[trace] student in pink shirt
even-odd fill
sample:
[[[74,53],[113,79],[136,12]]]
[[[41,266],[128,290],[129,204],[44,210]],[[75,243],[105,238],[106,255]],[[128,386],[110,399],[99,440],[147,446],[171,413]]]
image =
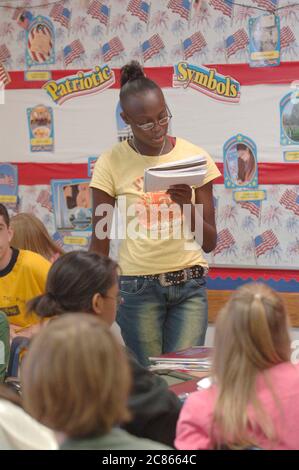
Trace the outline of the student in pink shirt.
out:
[[[213,364],[213,385],[209,388],[192,393],[183,406],[177,426],[175,445],[177,449],[217,449],[221,448],[236,449],[255,447],[266,449],[299,449],[299,364],[295,365],[290,362],[291,350],[286,309],[279,295],[264,284],[248,284],[243,286],[234,293],[217,318]]]

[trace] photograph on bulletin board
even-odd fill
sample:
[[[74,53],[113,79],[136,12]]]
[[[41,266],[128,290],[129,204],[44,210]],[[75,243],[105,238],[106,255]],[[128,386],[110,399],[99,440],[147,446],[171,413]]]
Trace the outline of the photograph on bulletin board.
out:
[[[70,179],[68,180],[52,180],[51,184],[55,222],[56,226],[56,230],[85,231],[91,231],[92,213],[91,201],[89,185],[89,180],[85,179]]]
[[[0,163],[0,203],[16,205],[18,200],[18,171],[17,166],[9,163]]]
[[[249,42],[250,60],[249,62],[251,67],[257,67],[278,66],[280,63],[280,22],[279,17],[272,14],[265,14],[255,18],[249,18]]]
[[[286,145],[299,146],[299,99],[294,97],[294,93],[290,92],[281,99],[280,104],[280,141],[282,145]]]
[[[31,21],[27,31],[26,63],[28,67],[39,65],[51,64],[55,64],[55,30],[53,24],[49,18],[39,15]]]
[[[30,148],[31,152],[45,152],[43,151],[53,152],[54,148],[54,134],[53,117],[53,113],[52,108],[42,105],[38,105],[27,109],[27,114],[29,130],[30,144]]]
[[[252,188],[258,186],[258,176],[257,153],[256,145],[251,138],[239,134],[239,135],[233,137],[226,142],[223,147],[224,159],[224,171],[225,187],[230,188],[235,188],[239,187],[246,188]]]

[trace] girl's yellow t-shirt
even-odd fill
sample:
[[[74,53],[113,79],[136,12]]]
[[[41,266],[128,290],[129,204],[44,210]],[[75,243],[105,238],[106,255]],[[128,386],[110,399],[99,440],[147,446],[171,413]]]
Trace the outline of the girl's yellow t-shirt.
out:
[[[181,138],[177,138],[175,146],[169,153],[159,156],[144,156],[135,152],[125,140],[100,156],[95,165],[90,186],[104,191],[111,196],[115,197],[122,222],[121,229],[118,223],[115,231],[109,238],[121,238],[119,258],[122,275],[143,275],[163,273],[177,270],[196,265],[207,266],[201,247],[194,242],[194,238],[188,230],[188,224],[184,223],[184,219],[178,205],[174,205],[170,197],[165,191],[144,193],[143,189],[144,169],[161,164],[173,162],[196,155],[205,156],[207,161],[207,170],[204,180],[203,185],[220,176],[220,172],[209,154],[203,149]],[[99,224],[95,233],[105,224]]]

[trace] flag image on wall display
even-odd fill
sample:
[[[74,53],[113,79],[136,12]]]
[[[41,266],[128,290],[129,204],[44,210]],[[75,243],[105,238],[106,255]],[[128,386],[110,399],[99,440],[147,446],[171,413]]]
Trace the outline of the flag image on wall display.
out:
[[[246,48],[249,43],[249,39],[247,34],[244,29],[240,29],[228,37],[227,38],[225,42],[226,53],[228,58],[233,55],[240,50]]]
[[[85,51],[80,41],[81,40],[75,40],[70,44],[63,48],[64,61],[65,65],[69,65],[71,63],[76,59],[82,55]]]
[[[107,5],[103,3],[98,0],[93,0],[89,6],[87,10],[87,12],[92,18],[96,19],[101,23],[107,26],[109,22],[110,10],[110,9]]]
[[[165,46],[159,34],[154,34],[154,35],[144,42],[143,43],[141,47],[144,62],[148,60],[153,56],[159,53],[161,49],[163,49]]]
[[[109,41],[102,46],[102,53],[104,61],[106,62],[110,61],[113,57],[117,56],[124,51],[124,47],[122,43],[118,37],[114,37]]]
[[[260,235],[259,235],[254,238],[254,244],[256,256],[258,257],[264,254],[268,251],[273,249],[274,248],[279,245],[279,242],[276,236],[273,232],[272,230],[267,230]]]
[[[150,13],[150,6],[149,2],[141,0],[131,0],[128,5],[127,9],[131,14],[132,15],[137,17],[142,21],[146,23],[148,22]]]
[[[177,13],[178,14],[183,18],[187,20],[191,19],[190,18],[191,4],[192,2],[189,0],[170,0],[167,6],[173,13]]]
[[[210,5],[215,9],[220,11],[225,15],[231,18],[232,16],[233,8],[234,4],[234,0],[210,0]]]
[[[36,65],[51,64],[55,63],[54,36],[54,28],[52,22],[48,18],[38,15],[30,24],[29,28],[27,32],[27,40],[26,61],[28,66]]]
[[[52,18],[63,26],[67,28],[69,27],[71,16],[71,10],[68,10],[70,9],[64,7],[63,3],[55,3],[50,12],[50,17]]]
[[[195,53],[201,51],[207,44],[201,32],[197,32],[192,35],[184,40],[183,43],[183,49],[184,59],[186,60],[190,57]]]

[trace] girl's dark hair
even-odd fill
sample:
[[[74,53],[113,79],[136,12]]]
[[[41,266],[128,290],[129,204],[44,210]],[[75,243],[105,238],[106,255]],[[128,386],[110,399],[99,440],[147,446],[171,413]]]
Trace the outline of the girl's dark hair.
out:
[[[43,317],[49,317],[73,311],[92,313],[92,305],[93,296],[97,293],[105,295],[109,289],[117,280],[117,272],[118,264],[108,257],[94,253],[90,253],[82,251],[73,251],[62,256],[55,261],[49,271],[46,284],[45,294],[36,297],[29,301],[27,305],[28,312],[34,312]]]
[[[123,105],[125,100],[127,99],[129,95],[132,95],[150,90],[161,90],[158,84],[149,78],[145,77],[142,67],[137,61],[132,61],[121,68],[120,81],[121,82],[120,99],[121,104]]]

